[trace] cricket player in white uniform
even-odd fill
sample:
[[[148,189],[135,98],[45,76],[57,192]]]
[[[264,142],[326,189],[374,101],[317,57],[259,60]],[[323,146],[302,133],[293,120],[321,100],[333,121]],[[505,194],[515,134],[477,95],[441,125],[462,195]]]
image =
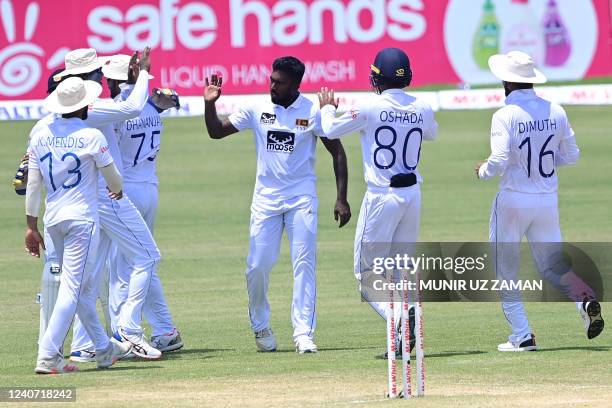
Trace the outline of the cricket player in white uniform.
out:
[[[299,93],[299,87],[305,70],[304,63],[293,57],[283,57],[274,61],[270,81],[271,100],[263,101],[254,106],[246,106],[222,121],[217,116],[215,104],[221,93],[222,78],[213,75],[204,92],[206,127],[211,138],[220,139],[244,129],[252,129],[257,153],[257,175],[251,210],[250,235],[250,247],[247,263],[246,277],[249,300],[249,314],[258,349],[262,351],[276,351],[277,343],[270,327],[270,309],[267,297],[269,274],[278,257],[282,233],[285,228],[290,243],[294,277],[292,310],[293,338],[298,353],[317,352],[317,347],[313,341],[316,322],[316,257],[317,211],[316,177],[314,171],[317,137],[322,136],[318,107]],[[346,157],[340,141],[321,140],[332,156],[338,193],[335,209],[335,218],[340,221],[340,227],[350,220],[350,209],[346,200],[347,178]]]
[[[109,199],[121,197],[122,179],[114,163],[106,140],[100,131],[87,127],[83,120],[87,117],[88,105],[98,97],[102,90],[98,83],[70,77],[45,99],[45,109],[58,115],[51,121],[39,122],[33,130],[29,145],[29,173],[26,196],[27,227],[25,242],[27,251],[34,256],[40,256],[40,246],[45,246],[37,227],[43,181],[47,192],[45,207],[44,223],[55,247],[62,271],[58,296],[47,328],[39,344],[38,359],[35,372],[41,374],[52,374],[76,371],[76,366],[70,365],[63,357],[63,344],[76,311],[80,315],[85,328],[93,340],[99,368],[107,368],[130,349],[129,343],[116,345],[111,342],[99,320],[96,310],[97,280],[93,266],[95,260],[98,241],[98,218],[97,207],[98,169],[103,173],[103,181],[107,186]]]
[[[123,189],[142,216],[151,232],[153,231],[157,211],[158,195],[158,180],[156,172],[156,157],[159,151],[163,126],[159,113],[170,107],[178,107],[178,96],[168,89],[165,94],[156,88],[139,116],[114,125],[122,158]],[[157,272],[154,269],[148,294],[146,295],[143,312],[152,329],[151,344],[162,352],[174,351],[184,346],[179,332],[174,325]],[[109,304],[112,311],[111,322],[112,332],[119,330],[118,321],[120,310],[127,299],[131,270],[128,259],[119,251],[115,251],[116,257],[110,261],[110,277]],[[112,98],[117,102],[127,100],[134,86],[127,83],[130,59],[130,55],[114,55],[102,69]],[[79,350],[91,350],[92,344],[82,325],[75,325],[72,348],[74,355]]]
[[[130,343],[134,354],[145,359],[157,359],[161,357],[161,352],[152,346],[145,340],[141,323],[143,306],[153,273],[160,259],[160,254],[154,239],[141,215],[126,195],[117,200],[110,200],[106,193],[106,188],[101,182],[98,191],[98,209],[101,230],[99,247],[95,268],[98,274],[105,266],[111,242],[129,259],[132,270],[130,278],[128,299],[122,307],[119,320],[120,329],[113,334],[113,341],[120,343]],[[134,88],[129,98],[125,101],[119,102],[97,99],[89,110],[86,122],[88,126],[95,127],[102,131],[108,142],[111,155],[116,163],[121,163],[121,157],[113,124],[138,117],[146,103],[148,96],[148,71],[150,67],[150,49],[146,47],[137,63],[138,53],[134,53],[131,65],[131,82],[135,82]],[[95,49],[77,49],[68,53],[65,58],[66,70],[57,75],[63,78],[67,76],[76,76],[102,82],[102,62],[98,59]]]
[[[41,281],[41,290],[36,297],[40,307],[39,344],[45,332],[53,310],[59,290],[61,271],[60,265],[61,263],[57,256],[52,240],[45,226],[43,234],[45,244],[44,253],[44,263]],[[17,194],[21,195],[25,195],[28,175],[28,154],[23,157],[13,183]],[[56,76],[65,69],[54,70],[48,79],[47,95],[51,94],[56,88],[59,83],[60,78]],[[108,306],[108,302],[103,300],[108,298],[108,293],[100,293],[107,328],[110,328],[110,318],[107,312]],[[41,124],[50,124],[58,115],[50,113],[38,122]],[[92,350],[91,357],[86,361],[95,361],[95,353],[93,353],[93,343],[89,345]],[[32,135],[31,133],[28,137],[28,144]],[[79,321],[77,316],[74,321]],[[84,328],[81,330],[86,333]],[[79,359],[75,361],[83,361]],[[73,357],[70,358],[74,361]]]
[[[420,160],[422,140],[435,140],[438,127],[432,108],[425,102],[406,93],[403,89],[411,84],[412,74],[408,56],[398,48],[385,48],[378,53],[371,67],[370,79],[376,94],[360,103],[357,107],[336,118],[337,101],[333,92],[324,87],[319,94],[321,109],[321,124],[324,136],[330,139],[336,139],[354,132],[360,132],[367,192],[364,197],[357,225],[354,248],[354,270],[356,278],[363,285],[368,279],[367,274],[375,256],[390,256],[389,251],[415,243],[419,234],[421,199],[420,184],[422,180],[417,168]],[[362,285],[361,290],[365,299],[382,318],[386,319],[389,303],[369,299]],[[397,314],[395,321],[399,322],[400,305],[394,309]]]
[[[491,154],[485,162],[478,163],[475,169],[478,178],[484,180],[500,176],[500,190],[493,201],[489,237],[496,250],[496,271],[498,278],[509,280],[517,279],[520,262],[520,242],[524,236],[528,238],[534,259],[540,273],[568,295],[574,301],[584,321],[588,339],[593,338],[601,333],[604,326],[599,303],[594,299],[595,293],[563,261],[560,255],[562,238],[559,223],[556,167],[575,164],[579,157],[579,150],[576,144],[575,136],[565,112],[562,107],[539,97],[534,93],[533,84],[546,82],[546,78],[535,66],[532,58],[523,52],[513,51],[503,55],[494,55],[489,60],[489,66],[493,74],[502,81],[506,95],[506,106],[497,111],[493,116],[491,128]],[[502,308],[512,331],[507,342],[498,346],[499,351],[527,351],[536,350],[535,338],[529,324],[519,291],[502,294]]]

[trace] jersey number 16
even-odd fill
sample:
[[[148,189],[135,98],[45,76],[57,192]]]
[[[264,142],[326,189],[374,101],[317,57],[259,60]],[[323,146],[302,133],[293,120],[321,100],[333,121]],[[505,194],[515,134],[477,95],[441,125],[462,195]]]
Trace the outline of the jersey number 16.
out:
[[[538,162],[539,162],[539,172],[542,177],[547,178],[551,177],[555,173],[554,166],[554,152],[551,150],[545,150],[548,144],[554,135],[550,135],[546,140],[540,150]],[[528,177],[531,178],[531,161],[532,157],[531,148],[531,137],[526,137],[521,143],[518,148],[522,150],[525,145],[527,146],[527,167]],[[553,162],[553,169],[548,173],[545,172],[543,168],[543,157],[550,155]]]

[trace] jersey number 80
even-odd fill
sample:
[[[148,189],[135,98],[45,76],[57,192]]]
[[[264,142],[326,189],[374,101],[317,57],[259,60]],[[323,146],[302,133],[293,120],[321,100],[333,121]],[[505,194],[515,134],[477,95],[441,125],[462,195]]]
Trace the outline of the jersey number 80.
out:
[[[397,154],[394,148],[398,138],[397,132],[393,127],[387,126],[382,126],[377,128],[374,134],[374,137],[377,147],[374,151],[374,156],[373,158],[375,166],[380,169],[388,169],[394,166],[397,158]],[[414,171],[417,167],[420,159],[421,147],[423,136],[422,128],[415,127],[408,132],[403,143],[402,153],[401,157],[403,166],[409,171]],[[419,138],[419,146],[417,156],[412,167],[408,162],[409,158],[407,157],[410,138],[414,133],[417,133]],[[392,138],[391,142],[387,144],[383,144],[380,139],[381,134],[385,132],[390,132]],[[389,151],[391,155],[391,160],[386,164],[380,160],[381,156],[381,152]]]

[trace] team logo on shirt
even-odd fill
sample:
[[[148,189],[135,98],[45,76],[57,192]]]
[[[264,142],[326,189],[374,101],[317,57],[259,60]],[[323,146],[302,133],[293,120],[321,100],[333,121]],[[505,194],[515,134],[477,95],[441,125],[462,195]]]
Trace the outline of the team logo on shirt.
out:
[[[296,119],[296,126],[300,128],[307,128],[309,124],[309,120],[307,119]]]
[[[260,121],[261,124],[272,124],[274,123],[276,119],[276,115],[275,114],[265,113],[265,112],[261,114]]]
[[[279,131],[268,131],[267,136],[267,150],[273,152],[288,153],[292,153],[294,147],[295,139],[295,135],[294,133]]]

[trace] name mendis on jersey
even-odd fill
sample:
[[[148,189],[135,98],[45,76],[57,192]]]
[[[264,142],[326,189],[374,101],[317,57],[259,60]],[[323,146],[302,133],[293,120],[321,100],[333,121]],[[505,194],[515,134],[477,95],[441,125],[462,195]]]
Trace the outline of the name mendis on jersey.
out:
[[[155,127],[162,126],[161,118],[158,114],[153,116],[149,116],[142,118],[140,117],[126,121],[126,131],[134,130],[138,130],[144,128],[151,127]]]
[[[62,137],[58,137],[51,136],[42,138],[44,137],[39,138],[37,146],[42,147],[50,147],[73,148],[83,148],[85,145],[83,137],[75,138],[70,136]]]
[[[381,122],[388,122],[393,123],[398,122],[403,124],[406,123],[423,123],[423,117],[421,113],[398,112],[394,111],[381,111],[379,114],[379,118]]]
[[[545,130],[556,130],[557,128],[556,119],[545,119],[543,120],[537,120],[525,122],[518,122],[519,133],[533,132],[537,131],[541,132]]]

